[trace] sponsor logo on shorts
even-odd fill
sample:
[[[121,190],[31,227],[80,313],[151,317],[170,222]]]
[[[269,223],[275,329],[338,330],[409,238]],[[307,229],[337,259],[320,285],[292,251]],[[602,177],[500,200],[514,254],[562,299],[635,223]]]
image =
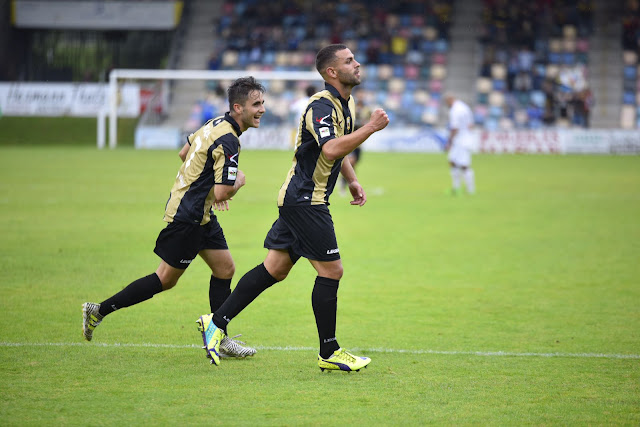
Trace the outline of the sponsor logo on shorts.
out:
[[[184,260],[186,259],[181,259],[180,262],[182,264],[190,264],[193,260],[194,259]]]
[[[327,250],[327,254],[332,254],[339,253],[339,249],[337,248],[333,249]]]

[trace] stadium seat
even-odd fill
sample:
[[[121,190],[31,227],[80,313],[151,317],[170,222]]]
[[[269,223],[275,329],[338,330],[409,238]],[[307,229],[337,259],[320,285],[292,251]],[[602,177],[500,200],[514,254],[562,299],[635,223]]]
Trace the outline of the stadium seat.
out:
[[[636,66],[638,62],[638,54],[633,51],[627,50],[623,52],[623,61],[626,67],[627,66]]]
[[[437,39],[438,33],[438,31],[433,27],[429,26],[424,28],[424,32],[423,34],[426,40],[430,41],[434,41]]]
[[[505,65],[500,63],[493,63],[491,67],[491,77],[494,79],[499,79],[503,80],[506,78],[507,72]]]
[[[440,80],[444,80],[446,77],[446,67],[440,64],[434,64],[431,68],[431,76],[433,79]]]
[[[479,77],[476,82],[476,88],[477,92],[485,94],[490,92],[492,88],[492,83],[491,79],[484,77]]]
[[[549,41],[549,51],[554,53],[558,53],[562,51],[562,39],[554,38]]]
[[[405,80],[401,78],[394,78],[389,81],[389,85],[388,87],[390,92],[394,94],[403,93],[405,89],[406,85]]]
[[[489,105],[494,106],[502,107],[504,105],[505,101],[505,97],[503,93],[501,92],[495,91],[491,91],[488,98]]]
[[[563,37],[566,39],[575,39],[577,36],[577,30],[575,26],[571,25],[565,25],[563,28]]]
[[[429,81],[429,83],[428,87],[432,97],[441,92],[443,88],[443,84],[441,80],[435,79],[433,79]]]
[[[419,76],[420,72],[418,67],[413,65],[407,65],[405,68],[405,73],[404,77],[409,80],[415,80],[419,78]]]
[[[222,59],[222,66],[226,68],[233,68],[237,66],[238,60],[238,53],[235,51],[231,51],[229,50],[224,52]]]
[[[422,105],[426,105],[429,100],[430,100],[430,96],[428,92],[424,90],[418,90],[414,92],[413,91],[414,97],[414,103]]]
[[[386,80],[390,79],[393,75],[393,69],[390,65],[386,64],[380,64],[378,68],[378,78],[381,80]]]
[[[493,79],[491,83],[492,83],[492,89],[496,91],[505,91],[506,89],[506,81],[502,79]]]

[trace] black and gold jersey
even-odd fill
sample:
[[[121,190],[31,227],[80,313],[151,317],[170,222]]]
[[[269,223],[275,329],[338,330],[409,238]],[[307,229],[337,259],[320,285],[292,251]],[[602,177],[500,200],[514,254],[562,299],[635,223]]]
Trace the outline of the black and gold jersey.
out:
[[[278,200],[278,206],[296,206],[329,204],[329,198],[335,186],[342,164],[342,158],[332,161],[328,160],[322,150],[322,145],[328,141],[351,133],[354,129],[355,103],[351,95],[348,101],[342,98],[336,88],[325,82],[325,89],[312,96],[300,120],[292,166],[280,190]]]
[[[164,219],[167,222],[177,221],[204,225],[210,221],[210,213],[212,205],[215,199],[214,190],[215,185],[234,185],[237,177],[240,148],[239,137],[242,133],[237,123],[227,112],[224,116],[218,117],[208,121],[198,130],[189,136],[188,140],[191,146],[179,171],[166,205]]]

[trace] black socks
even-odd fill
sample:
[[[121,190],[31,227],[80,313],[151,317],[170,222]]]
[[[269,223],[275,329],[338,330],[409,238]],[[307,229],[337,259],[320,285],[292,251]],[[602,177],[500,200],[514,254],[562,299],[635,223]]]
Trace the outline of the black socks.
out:
[[[231,320],[245,308],[259,295],[265,290],[278,281],[270,275],[264,266],[264,264],[260,264],[248,272],[241,278],[231,294],[218,309],[214,311],[214,315],[213,320],[215,325],[226,331],[226,327]]]
[[[336,338],[337,293],[339,284],[339,280],[318,276],[316,279],[312,294],[312,304],[317,326],[320,344],[320,356],[325,359],[331,356],[334,352],[340,348]]]
[[[210,281],[209,296],[211,312],[215,313],[229,296],[231,293],[231,279],[220,279],[212,275]]]
[[[100,303],[100,307],[99,311],[100,315],[105,316],[116,310],[134,305],[138,303],[142,302],[151,298],[156,294],[162,291],[162,284],[156,273],[152,274],[134,281],[122,290],[111,297]]]

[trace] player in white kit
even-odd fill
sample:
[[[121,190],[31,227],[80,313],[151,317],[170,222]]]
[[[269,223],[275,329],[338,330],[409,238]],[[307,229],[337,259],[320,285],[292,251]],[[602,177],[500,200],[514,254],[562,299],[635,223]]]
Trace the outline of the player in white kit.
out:
[[[460,190],[461,182],[461,178],[464,178],[466,190],[470,194],[475,194],[475,187],[474,172],[471,166],[471,152],[472,136],[470,130],[474,122],[473,113],[468,105],[451,94],[445,95],[445,101],[449,109],[449,124],[450,132],[445,149],[448,153],[448,158],[450,166],[450,172],[452,180],[452,192],[455,196]]]

